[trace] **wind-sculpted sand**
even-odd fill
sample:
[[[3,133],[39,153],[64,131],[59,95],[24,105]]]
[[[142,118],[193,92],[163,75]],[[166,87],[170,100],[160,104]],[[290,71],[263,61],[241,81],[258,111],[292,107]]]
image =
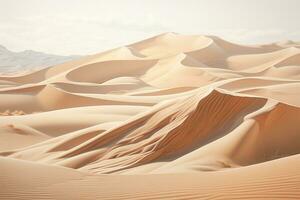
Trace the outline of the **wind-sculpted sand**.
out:
[[[295,42],[250,46],[237,45],[213,36],[188,36],[172,33],[166,33],[134,44],[82,58],[25,75],[0,77],[0,199],[300,199],[300,44]]]

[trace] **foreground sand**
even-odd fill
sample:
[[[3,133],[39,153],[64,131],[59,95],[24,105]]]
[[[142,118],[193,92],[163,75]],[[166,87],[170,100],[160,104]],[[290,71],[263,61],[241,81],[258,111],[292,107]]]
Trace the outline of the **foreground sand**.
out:
[[[291,41],[258,46],[245,46],[234,44],[213,36],[186,36],[173,33],[167,33],[137,43],[25,75],[12,77],[0,77],[0,160],[0,199],[215,199],[300,199],[300,44]]]
[[[2,187],[3,191],[0,195],[1,199],[43,199],[299,199],[300,192],[299,188],[300,180],[299,168],[300,160],[300,156],[292,156],[263,164],[217,172],[205,172],[182,174],[133,175],[93,175],[66,168],[4,158],[0,159],[1,181],[5,183]]]

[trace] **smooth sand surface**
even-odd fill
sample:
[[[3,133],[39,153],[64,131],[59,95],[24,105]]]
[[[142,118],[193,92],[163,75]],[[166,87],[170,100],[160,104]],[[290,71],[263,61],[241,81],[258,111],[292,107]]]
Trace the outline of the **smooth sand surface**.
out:
[[[173,33],[167,33],[136,43],[55,66],[25,75],[0,77],[0,199],[300,199],[300,53],[299,44],[293,42],[251,46],[240,45],[225,41],[215,36],[190,36]]]

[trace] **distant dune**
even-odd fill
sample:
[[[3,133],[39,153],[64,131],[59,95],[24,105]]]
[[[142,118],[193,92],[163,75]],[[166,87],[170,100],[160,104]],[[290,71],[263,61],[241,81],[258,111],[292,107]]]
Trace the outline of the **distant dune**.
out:
[[[83,57],[47,68],[17,76],[0,76],[0,199],[300,199],[300,44],[292,41],[249,46],[235,44],[214,36],[190,36],[173,33],[166,33],[136,43],[97,54]]]

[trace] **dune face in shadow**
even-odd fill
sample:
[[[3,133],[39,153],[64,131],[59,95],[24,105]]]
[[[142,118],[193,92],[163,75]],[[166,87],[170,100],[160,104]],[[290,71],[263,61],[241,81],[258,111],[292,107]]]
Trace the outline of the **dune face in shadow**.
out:
[[[18,77],[0,76],[0,181],[3,186],[0,193],[0,199],[189,199],[219,199],[222,195],[229,199],[300,199],[300,176],[299,166],[300,162],[300,54],[299,44],[294,42],[252,46],[244,46],[231,43],[214,36],[187,36],[174,33],[166,33],[128,46],[89,56]]]

